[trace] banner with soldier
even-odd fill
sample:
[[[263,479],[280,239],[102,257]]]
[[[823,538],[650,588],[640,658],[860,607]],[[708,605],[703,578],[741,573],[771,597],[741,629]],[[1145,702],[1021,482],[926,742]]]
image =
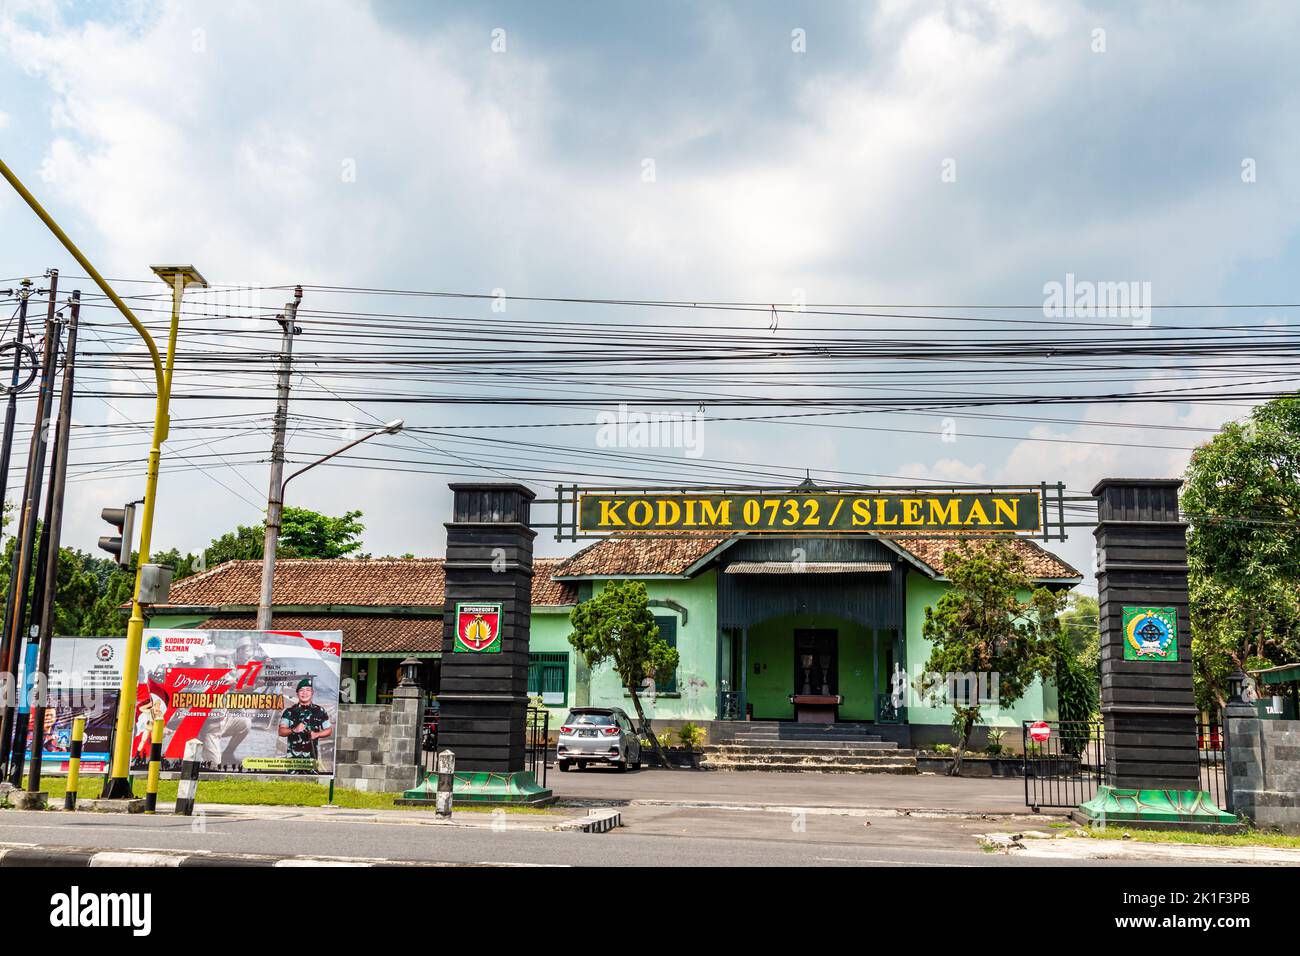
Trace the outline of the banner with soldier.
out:
[[[338,715],[342,634],[338,631],[145,630],[136,700],[137,723],[132,748],[132,764],[143,766],[147,759],[151,721],[159,717],[166,721],[163,748],[164,770],[179,765],[189,740],[200,742],[200,756],[205,772],[329,775],[334,773],[334,735]]]

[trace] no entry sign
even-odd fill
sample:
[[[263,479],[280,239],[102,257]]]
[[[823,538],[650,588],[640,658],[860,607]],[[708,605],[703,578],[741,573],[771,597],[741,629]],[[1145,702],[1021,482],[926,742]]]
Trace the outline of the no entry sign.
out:
[[[1042,743],[1048,740],[1051,732],[1048,723],[1040,720],[1031,725],[1028,732],[1031,739],[1038,743]]]

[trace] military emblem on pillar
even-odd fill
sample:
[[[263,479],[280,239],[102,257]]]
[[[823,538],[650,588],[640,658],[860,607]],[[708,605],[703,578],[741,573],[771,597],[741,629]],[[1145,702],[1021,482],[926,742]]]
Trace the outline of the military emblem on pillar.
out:
[[[458,603],[456,607],[454,648],[455,652],[500,653],[502,648],[501,639],[501,627],[502,605],[498,603]]]

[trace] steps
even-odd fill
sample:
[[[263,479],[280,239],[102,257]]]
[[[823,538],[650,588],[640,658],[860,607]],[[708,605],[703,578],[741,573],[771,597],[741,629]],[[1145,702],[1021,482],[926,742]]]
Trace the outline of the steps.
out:
[[[864,724],[808,724],[769,722],[744,722],[727,737],[705,748],[700,765],[702,769],[742,771],[915,774],[917,770],[915,752],[869,732]]]

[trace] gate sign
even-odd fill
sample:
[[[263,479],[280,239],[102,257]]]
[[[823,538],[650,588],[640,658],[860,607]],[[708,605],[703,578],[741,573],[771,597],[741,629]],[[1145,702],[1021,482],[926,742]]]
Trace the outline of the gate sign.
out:
[[[502,607],[501,603],[458,603],[456,606],[454,650],[482,653],[501,653],[500,635]]]
[[[1031,725],[1028,732],[1031,739],[1038,743],[1046,742],[1049,739],[1051,731],[1048,723],[1040,720]]]
[[[1176,609],[1170,608],[1145,608],[1123,607],[1123,638],[1124,660],[1154,662],[1174,662],[1178,661]]]
[[[577,529],[582,533],[620,532],[655,533],[706,531],[725,533],[785,533],[816,532],[886,534],[905,532],[1038,532],[1041,528],[1041,498],[1038,492],[834,492],[717,492],[697,493],[683,490],[679,492],[583,492],[578,501]]]

